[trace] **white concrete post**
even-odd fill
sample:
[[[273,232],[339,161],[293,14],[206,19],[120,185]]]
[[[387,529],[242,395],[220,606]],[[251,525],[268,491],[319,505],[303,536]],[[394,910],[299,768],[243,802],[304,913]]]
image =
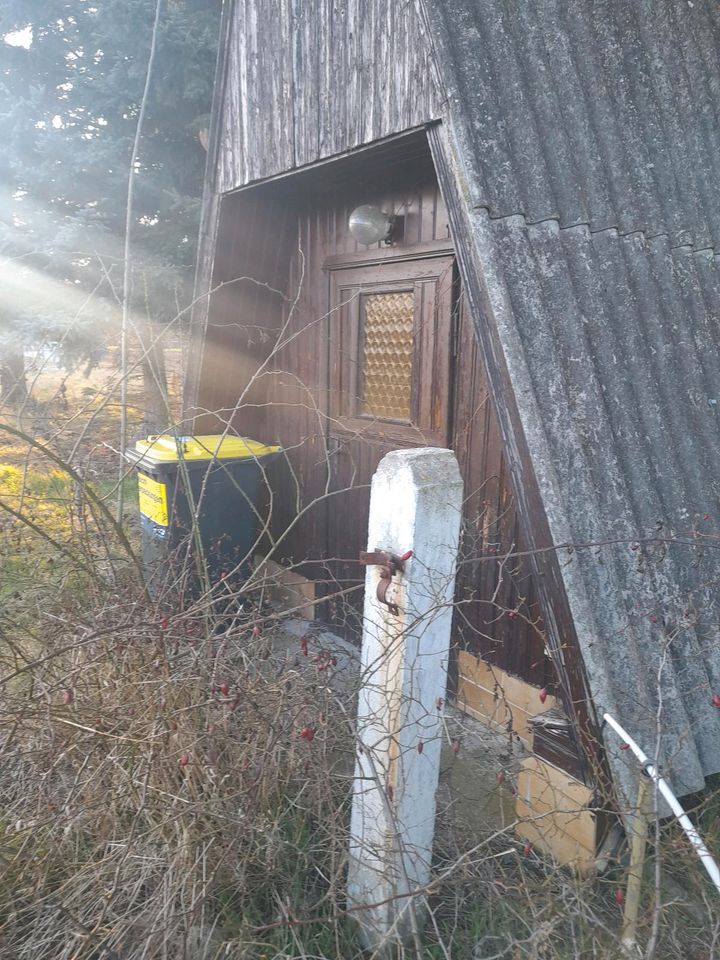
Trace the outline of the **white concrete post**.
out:
[[[423,896],[408,897],[408,892],[425,886],[429,882],[441,745],[441,717],[446,688],[456,564],[462,506],[462,482],[454,453],[447,449],[423,448],[390,452],[383,458],[374,476],[371,491],[368,551],[385,550],[399,557],[413,550],[403,572],[394,576],[386,598],[398,606],[395,614],[376,598],[381,567],[369,566],[366,575],[361,685],[358,709],[358,752],[351,823],[348,899],[351,906],[382,904],[356,913],[365,945],[391,954],[395,944],[419,932],[425,901]]]

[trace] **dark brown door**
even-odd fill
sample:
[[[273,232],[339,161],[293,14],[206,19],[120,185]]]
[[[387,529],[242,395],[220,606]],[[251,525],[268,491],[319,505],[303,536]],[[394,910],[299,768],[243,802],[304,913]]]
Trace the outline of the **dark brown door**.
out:
[[[328,618],[351,636],[360,634],[364,572],[357,561],[359,551],[366,548],[370,482],[380,460],[389,451],[404,446],[450,445],[451,410],[454,285],[454,261],[452,256],[432,256],[425,259],[378,263],[332,270],[330,276],[328,439],[331,485],[327,502]]]

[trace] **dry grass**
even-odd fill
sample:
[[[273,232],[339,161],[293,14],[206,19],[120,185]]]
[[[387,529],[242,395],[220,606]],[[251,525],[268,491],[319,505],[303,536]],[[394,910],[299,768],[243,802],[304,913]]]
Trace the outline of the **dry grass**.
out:
[[[155,613],[131,582],[110,591],[84,581],[61,591],[42,609],[32,638],[1,620],[8,643],[0,663],[4,682],[0,726],[2,732],[0,950],[3,960],[100,960],[171,960],[207,958],[353,958],[362,955],[343,895],[354,746],[349,687],[341,695],[296,639],[291,646],[271,613],[250,608],[229,630],[201,604],[173,617]],[[613,896],[622,883],[622,867],[600,880],[579,880],[533,852],[525,855],[512,833],[481,835],[456,818],[452,800],[439,814],[433,887],[423,957],[529,960],[617,959],[620,913]],[[720,916],[710,897],[698,916],[672,903],[662,910],[660,957],[710,958],[720,929]],[[697,867],[671,830],[665,852],[697,879]],[[641,934],[648,935],[653,900],[646,896]]]
[[[253,927],[286,917],[336,911],[341,898],[345,843],[343,811],[347,803],[352,742],[329,692],[310,682],[288,663],[280,669],[267,658],[268,639],[255,637],[248,622],[222,638],[205,634],[203,617],[156,621],[139,602],[94,596],[95,615],[81,623],[56,609],[56,628],[44,636],[44,655],[29,664],[17,644],[2,673],[18,673],[3,701],[2,855],[5,864],[1,908],[3,957],[96,957],[101,946],[123,957],[182,957],[189,939],[212,935],[243,944],[244,956],[265,955],[250,948]],[[311,743],[300,734],[304,727],[314,730]],[[340,946],[342,924],[332,934]]]

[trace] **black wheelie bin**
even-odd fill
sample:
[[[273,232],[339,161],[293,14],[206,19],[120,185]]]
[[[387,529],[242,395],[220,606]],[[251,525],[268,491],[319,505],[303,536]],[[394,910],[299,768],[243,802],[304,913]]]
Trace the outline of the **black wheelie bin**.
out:
[[[226,593],[242,585],[250,573],[252,557],[261,524],[261,514],[267,480],[267,468],[280,451],[279,447],[266,445],[248,438],[220,435],[175,436],[164,434],[138,441],[128,457],[137,468],[143,567],[150,596],[154,599],[175,597],[194,599],[205,586],[214,587],[221,582]]]

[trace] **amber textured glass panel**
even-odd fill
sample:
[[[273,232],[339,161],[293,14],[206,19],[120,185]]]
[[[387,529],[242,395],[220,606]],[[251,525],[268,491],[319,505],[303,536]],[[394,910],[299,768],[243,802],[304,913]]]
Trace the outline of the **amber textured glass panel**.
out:
[[[362,370],[362,413],[387,419],[410,420],[413,344],[414,294],[410,291],[367,295],[363,299],[364,336]]]

